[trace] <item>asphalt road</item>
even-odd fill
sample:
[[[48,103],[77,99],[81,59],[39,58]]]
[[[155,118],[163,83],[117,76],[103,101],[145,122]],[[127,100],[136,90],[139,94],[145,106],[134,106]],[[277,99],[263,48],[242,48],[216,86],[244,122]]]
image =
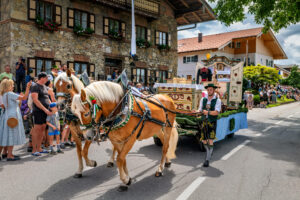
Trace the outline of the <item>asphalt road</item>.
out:
[[[183,200],[187,199],[224,200],[257,200],[261,199],[272,200],[300,200],[300,102],[268,109],[255,109],[249,112],[248,117],[249,129],[238,131],[234,138],[221,141],[216,144],[210,168],[203,168],[202,164],[205,154],[199,151],[196,143],[192,137],[181,137],[177,149],[177,159],[173,160],[171,168],[165,170],[163,177],[154,177],[161,155],[161,148],[156,146],[151,139],[136,143],[132,150],[128,155],[127,162],[130,176],[135,180],[127,192],[119,193],[117,189],[121,182],[116,167],[107,169],[106,165],[111,152],[111,145],[109,141],[99,145],[93,144],[90,149],[90,158],[96,160],[99,165],[95,168],[85,168],[82,179],[74,179],[73,175],[77,169],[77,158],[75,149],[67,148],[63,154],[53,156],[47,155],[38,158],[30,156],[25,151],[25,147],[17,147],[14,153],[23,156],[20,161],[12,162],[0,161],[0,200],[6,200],[49,199],[53,200],[78,199],[123,199],[133,200],[138,199],[146,200],[150,199]]]

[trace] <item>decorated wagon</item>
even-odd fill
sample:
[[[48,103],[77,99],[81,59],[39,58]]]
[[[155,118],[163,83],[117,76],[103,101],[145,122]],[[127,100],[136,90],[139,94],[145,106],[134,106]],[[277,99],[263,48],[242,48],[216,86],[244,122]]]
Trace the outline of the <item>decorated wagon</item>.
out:
[[[198,114],[191,114],[195,111],[198,110],[201,98],[206,95],[207,95],[203,88],[208,84],[213,83],[218,86],[218,95],[222,102],[222,112],[218,116],[216,134],[216,142],[225,139],[226,137],[230,138],[234,136],[234,133],[241,129],[248,128],[247,121],[247,114],[248,110],[245,108],[239,108],[242,98],[243,63],[231,60],[225,57],[214,57],[204,61],[205,65],[198,63],[196,73],[196,80],[187,80],[183,78],[175,78],[165,83],[156,83],[154,87],[158,88],[158,93],[166,95],[172,98],[176,106],[177,111],[183,114],[177,114],[176,120],[179,125],[178,131],[181,136],[183,135],[194,136],[199,145],[200,150],[204,151],[203,145],[200,141],[200,129],[202,121],[202,117]],[[205,80],[201,76],[201,72],[211,70],[211,77],[204,76]],[[154,144],[161,145],[159,138],[154,137]]]

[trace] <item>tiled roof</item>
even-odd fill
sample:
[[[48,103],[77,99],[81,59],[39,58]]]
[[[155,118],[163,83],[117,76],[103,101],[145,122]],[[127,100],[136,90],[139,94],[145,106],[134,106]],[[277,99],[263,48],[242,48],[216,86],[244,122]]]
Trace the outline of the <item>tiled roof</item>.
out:
[[[257,36],[262,32],[262,28],[253,28],[255,29],[250,29],[231,32],[217,34],[204,36],[203,35],[202,42],[198,43],[198,37],[192,38],[182,39],[178,41],[178,53],[182,53],[186,52],[197,51],[212,49],[218,49],[230,42],[233,39],[248,37]]]

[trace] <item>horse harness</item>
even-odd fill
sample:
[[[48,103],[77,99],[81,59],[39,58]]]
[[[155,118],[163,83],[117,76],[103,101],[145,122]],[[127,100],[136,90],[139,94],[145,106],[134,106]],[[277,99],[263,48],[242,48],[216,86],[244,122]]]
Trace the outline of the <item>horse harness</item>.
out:
[[[115,130],[124,126],[129,120],[125,120],[120,126],[114,127],[116,124],[124,114],[128,108],[128,103],[131,96],[136,103],[138,108],[142,113],[141,114],[132,110],[129,111],[129,119],[131,116],[140,118],[138,123],[131,133],[128,139],[134,134],[141,125],[141,127],[137,135],[138,140],[140,136],[145,124],[147,121],[155,123],[161,126],[166,127],[164,126],[173,127],[168,118],[168,112],[171,110],[166,109],[162,103],[159,100],[152,96],[146,98],[142,98],[133,94],[129,88],[119,103],[111,113],[108,117],[104,118],[103,114],[99,122],[95,122],[95,117],[92,117],[92,123],[85,125],[81,125],[81,129],[88,129],[94,127],[96,128],[96,135],[100,134],[99,133],[99,129],[102,125],[107,130],[104,135],[106,139],[113,128]],[[166,123],[157,119],[153,118],[147,102],[154,104],[159,107],[163,109],[166,114]],[[90,112],[93,113],[95,108],[91,105],[90,106]],[[120,107],[121,105],[121,110],[118,114],[114,115],[114,114]],[[140,101],[144,105],[145,109],[143,110],[140,104]],[[153,98],[160,103],[158,103],[151,100],[148,98]],[[97,105],[99,110],[103,110],[101,106]],[[83,104],[90,104],[88,101],[83,102]]]

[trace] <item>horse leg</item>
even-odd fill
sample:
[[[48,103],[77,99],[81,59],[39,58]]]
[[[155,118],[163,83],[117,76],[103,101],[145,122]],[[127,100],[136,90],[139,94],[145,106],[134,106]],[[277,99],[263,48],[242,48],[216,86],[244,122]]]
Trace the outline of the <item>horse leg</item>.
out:
[[[117,151],[115,147],[113,145],[112,150],[113,152],[111,156],[109,162],[108,160],[107,167],[109,167],[110,168],[114,166],[115,155]]]
[[[78,170],[74,176],[74,178],[81,178],[82,176],[83,167],[82,154],[82,145],[81,141],[76,132],[76,127],[73,127],[75,126],[71,124],[70,127],[71,133],[74,140],[76,144],[77,154],[78,158],[79,166]]]
[[[176,122],[175,122],[171,130],[171,132],[169,142],[169,147],[167,152],[166,159],[165,167],[167,168],[171,167],[171,159],[172,159],[176,158],[175,152],[177,147],[178,139],[179,135],[178,137],[177,124]]]
[[[158,177],[162,176],[162,172],[164,168],[166,159],[166,155],[168,151],[169,146],[169,142],[170,138],[171,128],[169,127],[165,127],[163,133],[164,131],[164,141],[162,151],[162,156],[160,164],[157,171],[156,170],[155,176]]]
[[[97,162],[93,160],[90,160],[88,157],[88,151],[90,146],[92,142],[91,140],[86,140],[83,150],[83,152],[82,153],[84,158],[86,162],[86,165],[91,167],[95,167],[97,166]]]
[[[122,185],[119,187],[119,191],[126,191],[131,183],[131,179],[129,176],[126,164],[126,157],[129,152],[131,149],[136,140],[136,137],[132,136],[123,146],[123,147],[119,153],[118,152],[117,160],[117,164],[119,169],[120,177],[120,178],[124,185]]]

